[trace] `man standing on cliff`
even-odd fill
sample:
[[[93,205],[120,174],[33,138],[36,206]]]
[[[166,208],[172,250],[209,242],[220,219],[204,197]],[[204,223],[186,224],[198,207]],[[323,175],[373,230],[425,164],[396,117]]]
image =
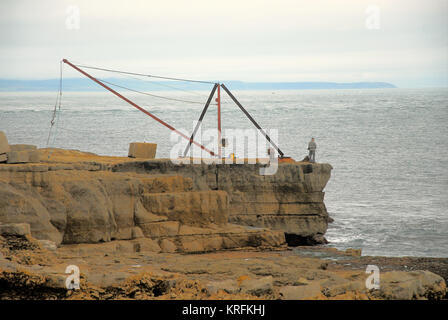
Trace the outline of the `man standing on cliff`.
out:
[[[315,153],[317,146],[314,138],[312,138],[308,145],[309,155],[309,161],[314,163],[315,161]]]

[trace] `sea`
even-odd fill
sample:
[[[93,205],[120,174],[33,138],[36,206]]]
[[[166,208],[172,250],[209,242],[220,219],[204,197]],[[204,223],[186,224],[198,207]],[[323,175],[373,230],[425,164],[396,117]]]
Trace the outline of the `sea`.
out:
[[[259,124],[268,131],[285,155],[300,161],[307,153],[307,145],[312,136],[317,142],[316,161],[333,165],[332,175],[325,189],[325,203],[330,216],[334,219],[325,236],[329,242],[328,246],[341,249],[362,248],[362,255],[448,257],[448,89],[398,89],[232,91],[234,95]],[[40,147],[60,147],[97,153],[103,155],[127,156],[130,142],[153,142],[158,144],[157,157],[168,158],[176,142],[170,130],[109,92],[63,92],[60,105],[56,103],[56,92],[0,92],[0,130],[6,133],[10,144],[34,144]],[[193,91],[168,90],[144,95],[133,92],[122,92],[130,99],[170,125],[189,134],[200,115],[209,94],[207,90]],[[222,99],[221,112],[223,137],[228,129],[248,129],[254,127],[237,105],[221,90]],[[213,100],[202,122],[202,131],[217,130],[217,103]]]

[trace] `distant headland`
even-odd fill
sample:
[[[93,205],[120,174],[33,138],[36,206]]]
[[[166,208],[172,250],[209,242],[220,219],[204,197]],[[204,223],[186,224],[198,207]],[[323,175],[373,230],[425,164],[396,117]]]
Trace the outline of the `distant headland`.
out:
[[[327,82],[253,82],[233,81],[224,81],[232,90],[298,90],[321,89],[366,89],[389,88],[397,88],[393,84],[385,82],[353,82],[349,83]],[[59,79],[31,80],[20,80],[0,79],[0,92],[21,91],[57,91],[59,84]],[[117,84],[129,86],[138,90],[153,91],[165,91],[174,89],[169,87],[170,81],[160,81],[149,79],[145,81],[131,79],[115,78],[103,78],[106,80]],[[103,91],[101,87],[87,79],[79,78],[64,78],[63,86],[65,91]],[[206,90],[210,85],[198,83],[176,83],[176,88],[180,88],[190,90]]]

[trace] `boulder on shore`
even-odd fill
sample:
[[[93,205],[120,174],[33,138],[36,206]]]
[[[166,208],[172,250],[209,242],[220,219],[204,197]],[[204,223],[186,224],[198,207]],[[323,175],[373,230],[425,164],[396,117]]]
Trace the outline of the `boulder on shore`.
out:
[[[135,158],[141,158],[154,159],[156,154],[157,144],[151,143],[145,143],[133,142],[135,143],[130,143],[128,157]]]
[[[29,150],[17,151],[11,151],[6,154],[7,156],[7,163],[11,164],[22,163],[35,163],[40,161],[40,156],[39,151],[31,149],[27,149]]]
[[[10,149],[10,151],[27,151],[36,150],[38,146],[26,144],[12,144],[14,145],[9,145]]]
[[[10,146],[9,146],[7,138],[4,132],[0,131],[0,162],[5,162],[7,158],[6,155],[6,153],[10,151]]]
[[[0,163],[6,162],[10,164],[25,163],[34,163],[40,161],[40,155],[37,150],[37,146],[33,145],[23,144],[16,144],[10,145],[4,132],[0,131]]]

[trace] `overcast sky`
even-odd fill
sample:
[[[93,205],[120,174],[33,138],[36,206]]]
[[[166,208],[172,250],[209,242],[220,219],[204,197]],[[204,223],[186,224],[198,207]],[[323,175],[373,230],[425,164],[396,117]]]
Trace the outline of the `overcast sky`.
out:
[[[0,0],[0,78],[29,79],[58,78],[59,61],[63,58],[87,64],[132,71],[199,79],[257,81],[330,81],[343,82],[366,81],[386,81],[401,87],[415,87],[448,86],[448,0],[391,0],[381,1],[349,0],[339,1],[333,0],[209,1],[171,1],[167,0],[125,1],[76,1],[46,0],[38,1]],[[66,70],[66,77],[80,77],[75,71]],[[76,13],[79,9],[79,25]]]

